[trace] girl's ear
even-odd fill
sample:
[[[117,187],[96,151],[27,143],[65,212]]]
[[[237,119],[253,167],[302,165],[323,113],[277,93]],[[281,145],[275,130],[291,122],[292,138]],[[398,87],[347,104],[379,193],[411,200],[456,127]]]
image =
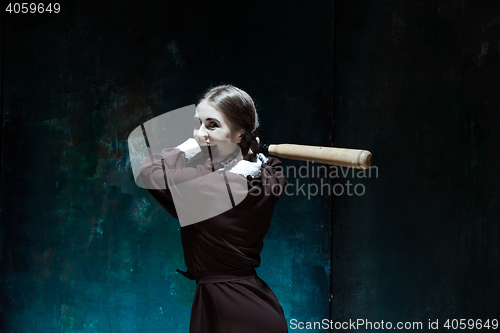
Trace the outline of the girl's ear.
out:
[[[244,136],[245,130],[243,129],[241,129],[237,131],[237,142],[236,142],[237,144],[241,142],[242,138],[243,134]]]

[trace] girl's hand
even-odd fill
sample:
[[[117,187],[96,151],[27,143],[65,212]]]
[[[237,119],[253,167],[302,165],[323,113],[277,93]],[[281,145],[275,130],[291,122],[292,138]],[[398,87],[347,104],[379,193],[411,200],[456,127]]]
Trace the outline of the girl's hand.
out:
[[[243,156],[243,159],[253,162],[256,161],[256,154],[250,149],[249,149],[247,154]],[[260,142],[260,138],[258,137],[256,137],[256,140],[259,145]]]

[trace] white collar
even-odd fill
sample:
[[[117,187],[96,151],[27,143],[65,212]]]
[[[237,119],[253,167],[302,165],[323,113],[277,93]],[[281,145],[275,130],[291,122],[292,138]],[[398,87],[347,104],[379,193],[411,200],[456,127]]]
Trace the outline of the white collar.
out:
[[[235,165],[227,170],[228,171],[237,174],[245,176],[250,176],[253,178],[259,177],[261,174],[261,169],[262,163],[267,163],[267,158],[261,153],[259,153],[256,162],[251,162],[246,160],[242,160],[238,161]],[[220,171],[224,170],[224,168],[221,168]]]

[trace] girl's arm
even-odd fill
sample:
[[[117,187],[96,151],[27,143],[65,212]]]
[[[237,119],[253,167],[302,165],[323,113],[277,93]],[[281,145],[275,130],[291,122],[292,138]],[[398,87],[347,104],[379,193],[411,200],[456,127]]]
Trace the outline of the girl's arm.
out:
[[[170,180],[177,183],[200,177],[199,169],[186,167],[186,163],[199,152],[199,147],[194,139],[191,138],[175,148],[169,148],[165,149],[160,153],[154,154],[147,158],[143,163],[139,174],[145,186],[152,195],[174,218],[178,218],[177,214],[170,190],[168,185]]]

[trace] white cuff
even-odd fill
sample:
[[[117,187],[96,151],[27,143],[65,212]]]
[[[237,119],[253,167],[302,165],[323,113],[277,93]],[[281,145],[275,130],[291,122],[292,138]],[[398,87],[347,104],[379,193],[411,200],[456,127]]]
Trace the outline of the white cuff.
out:
[[[228,170],[230,172],[237,174],[242,175],[245,177],[249,175],[253,178],[259,177],[261,175],[261,171],[262,161],[258,158],[256,162],[252,162],[245,160],[240,160],[235,166]]]
[[[197,142],[194,138],[190,138],[181,144],[175,147],[176,148],[184,152],[186,157],[188,161],[201,151],[201,150]]]

